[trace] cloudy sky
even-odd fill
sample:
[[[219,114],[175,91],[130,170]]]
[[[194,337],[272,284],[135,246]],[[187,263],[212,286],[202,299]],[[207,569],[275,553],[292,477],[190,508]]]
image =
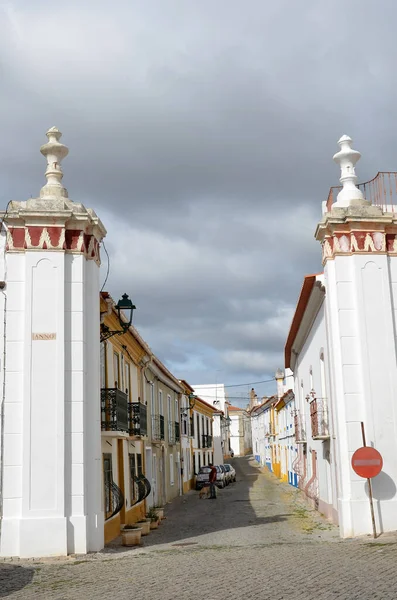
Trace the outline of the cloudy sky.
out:
[[[3,207],[10,200],[36,196],[44,182],[45,161],[38,151],[48,128],[56,124],[71,152],[64,162],[64,182],[71,198],[95,209],[109,231],[105,242],[110,256],[110,274],[106,287],[116,300],[126,290],[137,306],[135,324],[156,353],[176,375],[195,383],[219,382],[248,384],[230,391],[236,405],[242,402],[253,382],[269,379],[283,362],[283,348],[303,276],[321,269],[320,248],[312,236],[330,186],[338,183],[339,174],[332,160],[339,137],[347,132],[363,155],[357,169],[361,182],[373,177],[378,170],[397,170],[396,0],[383,0],[379,9],[372,0],[297,1],[235,0],[91,0],[56,3],[45,0],[0,1],[0,185]],[[274,384],[255,385],[259,393],[274,391]]]

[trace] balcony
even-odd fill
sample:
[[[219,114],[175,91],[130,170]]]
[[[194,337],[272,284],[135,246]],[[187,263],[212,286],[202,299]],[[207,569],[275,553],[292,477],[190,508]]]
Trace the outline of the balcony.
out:
[[[129,432],[128,404],[128,398],[126,394],[117,388],[101,388],[101,429],[105,431],[118,431]]]
[[[152,441],[160,441],[165,439],[164,416],[162,415],[152,415],[152,431],[151,433]]]
[[[147,407],[138,401],[134,403],[128,403],[129,421],[129,432],[131,436],[147,436]]]
[[[175,432],[175,423],[173,422],[169,422],[168,425],[168,443],[171,444],[175,444],[176,439]]]
[[[176,422],[174,423],[175,427],[175,440],[177,443],[180,442],[180,423],[178,422]]]
[[[211,448],[212,446],[212,436],[210,435],[202,435],[202,448]]]
[[[311,428],[312,436],[313,440],[325,440],[330,438],[329,428],[328,413],[328,409],[326,399],[320,398],[316,398],[311,402],[310,407]]]
[[[357,185],[363,194],[365,199],[369,200],[372,205],[381,207],[384,212],[397,212],[397,172],[380,172],[371,180]],[[343,186],[335,186],[330,188],[329,194],[327,199],[326,206],[327,212],[331,211],[333,202],[336,202],[337,196],[342,187]]]
[[[305,426],[304,416],[300,413],[299,409],[295,411],[294,420],[295,436],[295,440],[297,444],[302,444],[307,443],[307,439],[306,435]]]

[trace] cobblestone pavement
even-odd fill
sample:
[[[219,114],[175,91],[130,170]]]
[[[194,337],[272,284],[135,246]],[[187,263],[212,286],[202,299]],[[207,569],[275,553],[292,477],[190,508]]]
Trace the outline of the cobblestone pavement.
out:
[[[0,598],[59,600],[79,599],[90,600],[108,598],[151,600],[173,600],[178,597],[188,600],[203,598],[210,600],[258,599],[280,600],[292,597],[296,600],[324,600],[333,599],[356,600],[397,599],[397,536],[383,536],[374,542],[371,538],[343,541],[339,539],[337,529],[326,522],[306,505],[299,491],[279,481],[272,475],[257,468],[251,459],[234,459],[238,482],[219,492],[217,501],[200,500],[196,491],[179,498],[166,508],[166,518],[158,529],[144,539],[144,545],[137,549],[126,549],[116,543],[97,554],[58,560],[44,560],[32,562],[12,561],[0,562]]]

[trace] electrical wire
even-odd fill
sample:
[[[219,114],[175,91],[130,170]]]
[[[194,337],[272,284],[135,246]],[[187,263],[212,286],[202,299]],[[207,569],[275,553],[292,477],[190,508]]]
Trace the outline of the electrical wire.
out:
[[[110,258],[104,242],[105,241],[102,241],[102,245],[106,254],[107,258],[107,269],[106,276],[100,291],[101,292],[103,291],[108,279],[109,274],[110,270]]]

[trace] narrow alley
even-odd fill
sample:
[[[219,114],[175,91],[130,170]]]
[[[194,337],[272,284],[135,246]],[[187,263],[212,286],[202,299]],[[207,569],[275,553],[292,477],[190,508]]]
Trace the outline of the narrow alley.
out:
[[[279,600],[293,596],[295,600],[356,599],[394,599],[397,594],[397,540],[392,534],[378,539],[340,540],[337,528],[324,521],[319,514],[307,507],[299,491],[278,480],[271,474],[258,468],[253,460],[247,457],[233,460],[237,475],[237,482],[218,492],[217,502],[201,501],[196,491],[181,497],[166,508],[166,518],[158,529],[145,538],[142,546],[136,549],[127,549],[115,543],[107,547],[103,552],[85,557],[28,562],[18,561],[0,563],[0,597],[29,600],[38,597],[49,600],[90,599],[116,597],[120,599],[169,600],[179,597],[190,600],[202,597],[211,600],[251,598]]]

